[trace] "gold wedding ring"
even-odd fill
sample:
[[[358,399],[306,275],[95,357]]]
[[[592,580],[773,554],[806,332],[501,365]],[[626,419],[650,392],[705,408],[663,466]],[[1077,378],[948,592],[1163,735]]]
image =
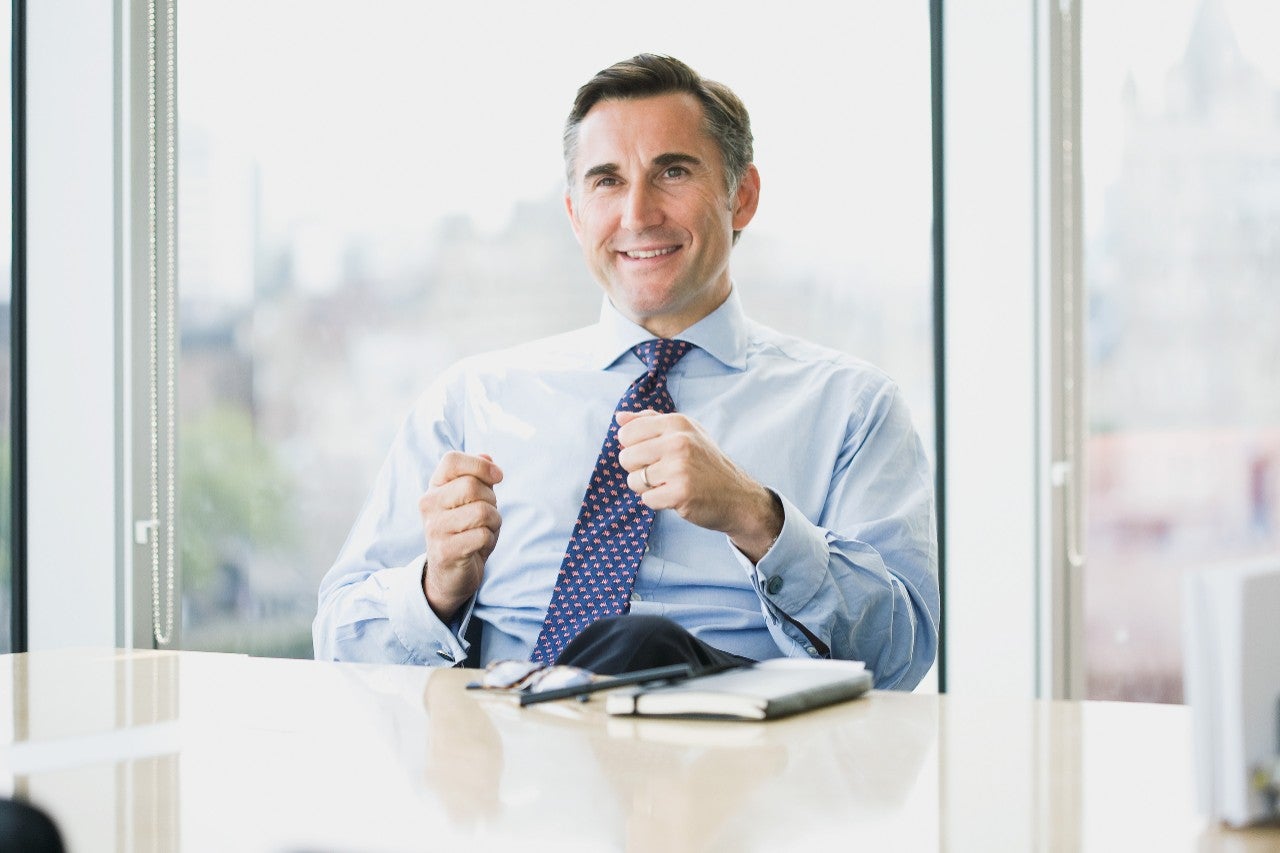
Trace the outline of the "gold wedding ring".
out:
[[[654,488],[649,479],[647,475],[647,471],[649,466],[646,465],[642,470],[642,480],[644,485],[646,489],[650,489]]]

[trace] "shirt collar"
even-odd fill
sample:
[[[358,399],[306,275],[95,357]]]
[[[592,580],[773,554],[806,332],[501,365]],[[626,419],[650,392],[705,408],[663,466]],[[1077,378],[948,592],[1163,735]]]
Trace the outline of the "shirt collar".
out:
[[[747,322],[734,287],[725,301],[716,310],[676,336],[694,345],[729,367],[740,370],[746,367],[747,335]],[[592,361],[599,369],[607,369],[632,348],[641,342],[652,339],[654,335],[621,314],[612,304],[607,295],[603,298]]]

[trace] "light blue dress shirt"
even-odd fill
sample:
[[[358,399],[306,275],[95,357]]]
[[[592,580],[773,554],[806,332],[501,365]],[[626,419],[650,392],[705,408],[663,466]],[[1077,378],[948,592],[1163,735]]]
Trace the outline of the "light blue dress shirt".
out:
[[[720,308],[676,337],[697,345],[670,372],[667,383],[678,410],[699,423],[737,465],[781,497],[785,518],[781,534],[756,566],[721,533],[697,527],[670,510],[658,511],[634,587],[630,612],[668,616],[714,647],[751,658],[825,656],[866,661],[879,687],[913,688],[935,660],[939,611],[936,537],[930,466],[897,386],[869,363],[771,330],[744,317],[735,291]],[[629,348],[653,336],[618,313],[606,298],[598,324],[510,349],[466,359],[449,369],[423,394],[398,434],[338,559],[321,583],[313,637],[319,659],[450,665],[466,658],[465,628],[471,618],[483,621],[482,661],[528,657],[538,635],[590,474],[618,399],[645,367]],[[449,450],[489,454],[505,473],[495,490],[503,525],[474,604],[447,626],[430,610],[420,585],[426,550],[418,503],[440,458]]]

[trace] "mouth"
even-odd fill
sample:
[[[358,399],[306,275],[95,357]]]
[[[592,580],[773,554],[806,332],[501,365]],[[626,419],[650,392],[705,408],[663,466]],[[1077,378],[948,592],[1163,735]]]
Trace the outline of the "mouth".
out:
[[[677,245],[651,249],[639,249],[633,250],[621,251],[618,253],[632,260],[643,260],[656,258],[672,254],[679,250],[680,246]]]

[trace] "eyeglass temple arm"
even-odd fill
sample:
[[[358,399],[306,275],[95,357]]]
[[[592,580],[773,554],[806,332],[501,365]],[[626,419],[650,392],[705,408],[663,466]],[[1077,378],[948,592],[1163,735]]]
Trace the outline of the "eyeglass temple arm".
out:
[[[718,664],[697,668],[689,664],[678,664],[633,672],[586,684],[534,693],[520,694],[520,706],[525,706],[542,702],[587,695],[592,693],[629,685],[642,684],[658,681],[678,681],[711,674],[745,665],[735,662]]]

